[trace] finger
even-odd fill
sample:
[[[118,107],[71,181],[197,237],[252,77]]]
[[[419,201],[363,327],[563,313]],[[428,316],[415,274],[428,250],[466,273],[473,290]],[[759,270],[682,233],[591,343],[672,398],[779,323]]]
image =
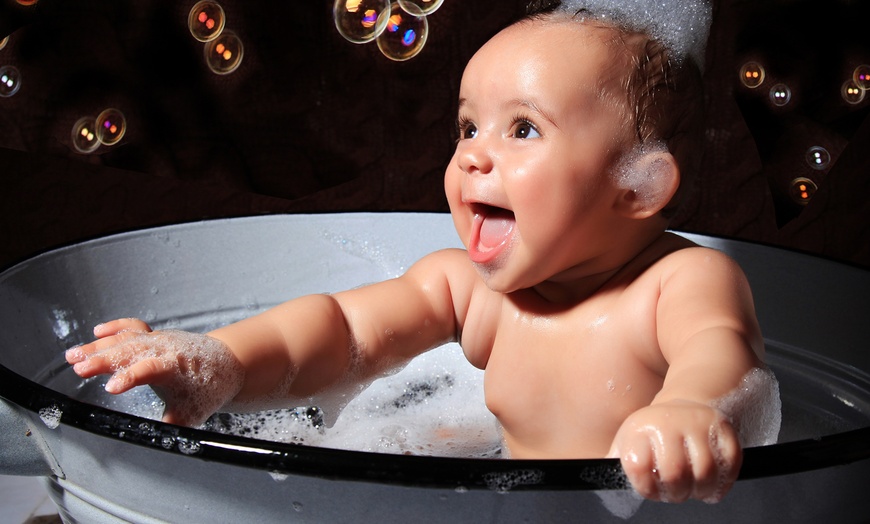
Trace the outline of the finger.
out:
[[[135,387],[150,384],[159,384],[174,374],[174,368],[168,360],[164,359],[149,358],[141,360],[130,366],[120,370],[113,375],[107,383],[105,387],[106,391],[113,394],[117,394],[125,392]]]
[[[719,502],[726,493],[730,490],[737,478],[742,464],[743,454],[736,432],[731,424],[721,424],[710,434],[710,446],[717,469],[715,489],[707,488],[704,493],[699,492],[695,497],[708,503]]]
[[[151,327],[142,320],[134,318],[126,318],[122,319],[117,319],[104,323],[99,324],[94,327],[94,335],[98,338],[102,338],[129,331],[144,333],[152,331]]]
[[[624,472],[630,484],[635,491],[645,498],[657,500],[659,493],[659,485],[653,451],[653,443],[649,436],[641,434],[635,434],[621,446],[620,460]]]
[[[65,357],[70,364],[74,364],[98,354],[107,352],[116,347],[123,348],[124,344],[145,334],[144,332],[132,331],[126,331],[118,334],[99,339],[93,342],[71,348],[65,352]]]
[[[657,441],[655,450],[659,484],[659,500],[666,502],[683,502],[688,499],[692,492],[694,480],[692,466],[688,457],[687,442],[679,434],[665,441]]]

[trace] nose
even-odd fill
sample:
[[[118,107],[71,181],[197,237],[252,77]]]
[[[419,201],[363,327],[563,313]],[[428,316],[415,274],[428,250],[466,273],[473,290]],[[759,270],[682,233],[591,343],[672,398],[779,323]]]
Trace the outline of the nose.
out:
[[[457,147],[456,155],[458,166],[462,171],[468,174],[487,174],[491,172],[493,168],[493,155],[487,149],[480,138],[460,141]]]

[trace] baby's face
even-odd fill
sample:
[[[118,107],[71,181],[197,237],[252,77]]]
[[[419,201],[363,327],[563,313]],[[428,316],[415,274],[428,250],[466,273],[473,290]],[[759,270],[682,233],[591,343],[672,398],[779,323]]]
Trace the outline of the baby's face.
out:
[[[459,142],[445,176],[445,188],[455,225],[471,259],[490,288],[504,293],[531,287],[545,281],[568,280],[601,271],[612,245],[619,240],[612,225],[618,214],[613,207],[619,193],[608,171],[620,152],[630,148],[632,138],[623,104],[603,100],[601,86],[614,81],[624,68],[614,66],[614,54],[602,41],[607,31],[573,22],[531,22],[509,27],[490,40],[469,62],[460,85]]]

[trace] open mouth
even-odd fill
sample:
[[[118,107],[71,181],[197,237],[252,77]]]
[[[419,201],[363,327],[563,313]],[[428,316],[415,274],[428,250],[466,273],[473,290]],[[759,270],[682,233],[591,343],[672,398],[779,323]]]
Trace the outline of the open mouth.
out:
[[[514,213],[506,209],[484,204],[472,204],[471,209],[474,214],[472,233],[468,248],[471,259],[476,262],[487,262],[496,257],[509,242],[513,234],[516,223]]]

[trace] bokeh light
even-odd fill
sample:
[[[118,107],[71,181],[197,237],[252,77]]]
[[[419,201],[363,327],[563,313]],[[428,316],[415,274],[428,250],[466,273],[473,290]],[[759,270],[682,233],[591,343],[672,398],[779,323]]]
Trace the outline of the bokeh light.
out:
[[[797,203],[803,205],[807,205],[818,189],[817,185],[810,179],[803,177],[799,177],[791,181],[790,194],[792,199]]]
[[[205,44],[205,60],[210,70],[216,74],[222,75],[231,73],[237,69],[242,61],[244,51],[242,42],[236,34],[230,31],[226,31],[216,39]]]
[[[443,0],[397,0],[399,5],[407,12],[415,12],[415,7],[420,14],[426,16],[436,11],[443,4]]]
[[[859,88],[865,91],[870,89],[870,65],[860,65],[855,68],[853,75],[853,80]]]
[[[404,10],[397,2],[391,5],[391,12],[386,29],[377,39],[377,44],[381,52],[388,58],[395,61],[403,61],[415,57],[423,48],[428,36],[428,22],[426,17],[422,15],[416,7],[411,7],[411,12]]]
[[[866,90],[862,89],[853,79],[845,81],[841,88],[841,97],[848,103],[854,105],[861,103],[865,97]]]
[[[769,94],[771,102],[776,106],[782,107],[786,105],[791,101],[792,95],[791,89],[786,85],[782,83],[778,83],[771,88]]]
[[[82,117],[73,125],[71,136],[72,144],[76,151],[87,154],[96,150],[100,146],[100,141],[97,135],[97,131],[96,120],[92,117]]]
[[[225,15],[222,6],[216,2],[204,0],[194,5],[189,14],[188,21],[188,25],[190,32],[195,39],[202,42],[208,42],[214,40],[223,32],[225,25]]]
[[[373,41],[384,31],[389,17],[391,4],[389,0],[335,0],[333,11],[335,25],[339,33],[347,40],[353,43],[361,44]]]
[[[806,151],[805,159],[809,166],[816,170],[825,170],[830,164],[831,160],[831,156],[828,150],[821,146],[812,146]]]
[[[764,67],[760,64],[753,61],[749,61],[742,66],[739,73],[741,83],[746,87],[752,89],[756,88],[763,84],[766,75]]]
[[[15,66],[7,65],[0,67],[0,97],[10,97],[16,94],[20,88],[21,82],[21,75],[19,71]]]
[[[103,144],[109,146],[113,145],[119,142],[126,132],[126,120],[122,112],[113,108],[109,108],[100,113],[95,122],[97,139]]]

